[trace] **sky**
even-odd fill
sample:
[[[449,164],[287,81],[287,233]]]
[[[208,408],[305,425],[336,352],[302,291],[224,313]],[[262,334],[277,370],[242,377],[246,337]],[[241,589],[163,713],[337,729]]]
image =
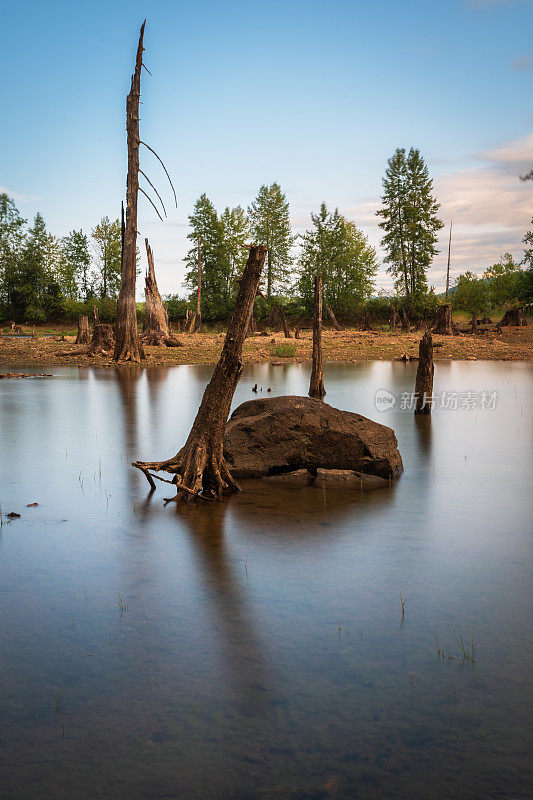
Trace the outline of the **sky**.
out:
[[[141,137],[164,159],[177,191],[178,209],[172,208],[172,193],[158,162],[145,150],[140,165],[160,191],[169,215],[163,224],[141,195],[138,230],[152,245],[161,293],[183,294],[184,257],[188,249],[188,217],[197,198],[205,192],[218,209],[250,204],[261,185],[279,182],[288,199],[294,232],[303,232],[323,200],[362,228],[383,261],[377,217],[386,163],[397,147],[418,147],[428,164],[443,221],[438,254],[429,272],[429,283],[441,291],[445,282],[449,220],[453,219],[451,278],[469,269],[479,274],[508,250],[519,260],[523,253],[522,239],[533,214],[533,182],[521,183],[517,177],[533,168],[533,0],[294,0],[274,1],[156,0],[77,3],[51,0],[47,3],[0,0],[0,45],[2,56],[0,147],[0,190],[9,193],[26,219],[41,211],[50,231],[60,237],[79,227],[89,233],[102,216],[119,217],[126,176],[125,102],[133,69],[140,23],[146,18],[144,62],[152,74],[142,73]],[[377,275],[377,289],[390,289],[393,282],[382,265]]]

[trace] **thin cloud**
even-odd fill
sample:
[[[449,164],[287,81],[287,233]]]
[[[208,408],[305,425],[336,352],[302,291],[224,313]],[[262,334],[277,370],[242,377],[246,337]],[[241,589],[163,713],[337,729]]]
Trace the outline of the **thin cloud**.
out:
[[[510,65],[510,69],[517,71],[527,71],[533,67],[533,54],[525,54],[513,60]]]
[[[24,194],[19,193],[8,188],[0,185],[0,193],[4,193],[13,199],[23,203],[26,202],[33,202],[38,200],[39,198],[35,196]]]
[[[527,164],[533,164],[533,134],[501,145],[476,157],[483,164],[478,168],[449,172],[434,179],[435,194],[440,204],[439,216],[447,224],[440,232],[437,255],[428,274],[428,282],[441,291],[445,282],[449,221],[453,218],[452,255],[452,278],[469,269],[478,274],[499,260],[503,253],[510,252],[519,260],[523,257],[523,234],[532,226],[533,204],[532,185],[519,182],[518,176]],[[382,206],[378,197],[365,199],[355,205],[342,209],[344,214],[362,228],[382,260],[385,254],[379,244],[382,234],[376,212]],[[389,288],[390,279],[381,267],[377,277],[378,288]]]
[[[533,2],[533,0],[467,0],[464,7],[480,10],[501,7],[509,7],[526,4],[529,5]]]

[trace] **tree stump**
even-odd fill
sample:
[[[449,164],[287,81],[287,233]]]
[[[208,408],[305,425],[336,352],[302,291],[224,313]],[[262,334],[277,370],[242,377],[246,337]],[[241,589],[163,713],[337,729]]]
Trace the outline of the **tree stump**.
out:
[[[314,294],[313,340],[312,363],[312,370],[308,395],[311,397],[321,399],[325,396],[326,392],[324,387],[323,372],[322,337],[322,275],[316,275],[314,281]]]
[[[446,303],[438,306],[433,324],[431,330],[435,333],[443,335],[453,335],[452,308],[450,303]]]
[[[167,312],[158,290],[155,272],[153,253],[146,237],[145,242],[148,264],[148,270],[145,277],[145,303],[146,311],[142,339],[145,344],[155,346],[179,347],[182,343],[177,338],[171,334]]]
[[[402,316],[401,321],[402,331],[408,333],[410,330],[410,323],[406,312],[405,309],[402,312]]]
[[[99,313],[98,308],[97,306],[93,306],[93,330],[99,323]]]
[[[78,319],[78,329],[76,341],[76,344],[87,344],[90,342],[91,338],[89,330],[88,316],[84,315],[80,315]]]
[[[431,414],[434,371],[432,335],[428,330],[422,338],[419,344],[419,359],[416,377],[415,388],[416,405],[414,414]]]
[[[110,324],[100,324],[95,327],[88,352],[89,355],[97,355],[102,354],[107,355],[113,352],[115,344],[115,336],[113,326]]]
[[[281,320],[285,338],[291,338],[291,336],[286,317],[284,310],[280,302],[277,305],[279,312]]]
[[[236,303],[229,325],[221,355],[210,382],[206,388],[194,422],[185,444],[173,458],[159,462],[135,462],[133,466],[143,471],[152,489],[155,488],[154,478],[166,481],[149,471],[165,471],[174,476],[170,483],[175,484],[176,496],[168,500],[181,501],[220,499],[224,492],[236,491],[240,488],[232,477],[223,457],[223,439],[232,399],[243,369],[242,352],[253,304],[257,291],[267,251],[264,246],[251,246],[247,263],[240,282]]]
[[[509,326],[524,326],[528,324],[524,316],[523,309],[521,308],[514,308],[512,309],[508,309],[499,323],[500,327]]]

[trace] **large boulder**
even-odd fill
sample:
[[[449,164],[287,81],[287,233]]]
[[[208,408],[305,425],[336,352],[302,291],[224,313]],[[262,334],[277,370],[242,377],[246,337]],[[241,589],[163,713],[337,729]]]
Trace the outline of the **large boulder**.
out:
[[[404,469],[393,430],[358,414],[339,410],[321,401],[305,397],[283,396],[245,402],[234,411],[227,424],[224,442],[224,456],[234,478],[258,478],[306,469],[316,476],[318,469],[335,470],[351,470],[384,478],[397,475]]]

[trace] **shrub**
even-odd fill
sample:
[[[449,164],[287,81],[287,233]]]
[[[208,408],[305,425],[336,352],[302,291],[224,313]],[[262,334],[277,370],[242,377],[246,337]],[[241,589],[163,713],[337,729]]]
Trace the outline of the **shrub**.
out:
[[[291,358],[296,354],[297,348],[295,344],[280,344],[275,346],[271,348],[270,353],[273,356],[284,358]]]

